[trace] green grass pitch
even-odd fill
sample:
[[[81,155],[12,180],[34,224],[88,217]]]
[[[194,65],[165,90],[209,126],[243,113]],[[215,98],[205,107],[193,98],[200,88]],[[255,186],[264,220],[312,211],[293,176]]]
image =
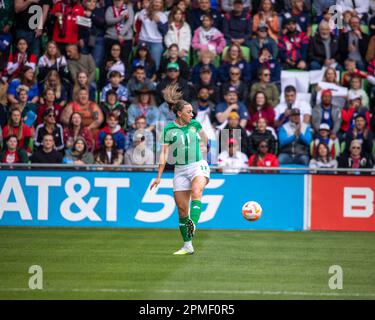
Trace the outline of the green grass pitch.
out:
[[[360,299],[375,299],[375,233],[325,232],[293,232],[198,230],[194,244],[197,253],[191,256],[172,256],[173,252],[181,247],[179,230],[141,229],[18,228],[1,227],[0,232],[0,299],[7,299]],[[343,270],[343,290],[331,290],[327,284],[331,276],[328,272],[331,265],[340,265]],[[30,265],[40,265],[43,270],[43,290],[30,290],[28,286],[29,278],[33,275],[28,272]]]

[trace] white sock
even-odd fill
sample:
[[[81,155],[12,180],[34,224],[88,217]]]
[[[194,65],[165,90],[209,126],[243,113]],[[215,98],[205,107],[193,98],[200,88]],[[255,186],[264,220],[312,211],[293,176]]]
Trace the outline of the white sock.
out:
[[[188,242],[184,242],[184,246],[185,248],[189,248],[189,249],[193,248],[192,243],[192,241],[186,241]]]

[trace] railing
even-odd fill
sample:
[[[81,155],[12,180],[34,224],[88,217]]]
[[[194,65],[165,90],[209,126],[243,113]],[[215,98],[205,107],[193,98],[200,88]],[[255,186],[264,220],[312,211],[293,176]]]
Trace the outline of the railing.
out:
[[[157,171],[158,165],[121,165],[89,164],[91,165],[83,164],[30,164],[21,163],[13,164],[4,164],[0,164],[0,170],[7,170],[18,169],[22,170],[39,169],[49,169],[72,170],[78,170],[76,169],[94,171],[98,170],[111,171],[149,171]],[[375,168],[367,169],[360,169],[338,168],[333,169],[325,168],[294,167],[280,167],[276,168],[264,167],[249,167],[238,170],[234,169],[231,171],[227,169],[223,171],[223,168],[216,166],[211,166],[210,168],[212,172],[221,172],[225,174],[246,173],[280,173],[284,172],[293,173],[311,173],[309,174],[320,173],[334,174],[338,173],[361,174],[368,174],[375,175]]]

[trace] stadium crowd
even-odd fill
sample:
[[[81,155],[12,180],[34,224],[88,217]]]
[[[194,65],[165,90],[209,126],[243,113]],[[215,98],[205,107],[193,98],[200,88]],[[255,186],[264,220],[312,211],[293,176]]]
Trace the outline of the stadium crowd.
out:
[[[195,116],[207,133],[211,147],[219,140],[217,164],[225,169],[234,170],[249,167],[309,166],[313,168],[373,168],[375,161],[374,133],[375,123],[375,0],[141,0],[0,0],[0,163],[130,164],[143,165],[156,163],[160,128],[176,118],[163,98],[163,91],[168,85],[177,84],[185,100],[192,102]],[[335,20],[334,5],[338,6],[342,16]]]

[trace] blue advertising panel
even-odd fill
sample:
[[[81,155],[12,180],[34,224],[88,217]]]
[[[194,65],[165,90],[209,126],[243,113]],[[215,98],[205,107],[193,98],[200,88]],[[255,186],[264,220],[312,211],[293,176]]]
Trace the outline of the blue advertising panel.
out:
[[[177,212],[173,197],[173,173],[165,173],[159,187],[155,190],[150,191],[149,187],[156,174],[152,172],[58,171],[0,170],[0,226],[53,226],[76,227],[176,228],[178,224]],[[210,229],[250,229],[273,230],[303,230],[304,186],[304,175],[278,174],[240,174],[228,175],[213,173],[202,200],[202,214],[199,227]],[[251,200],[259,202],[263,209],[263,215],[257,222],[248,222],[241,216],[241,209],[244,203]]]

